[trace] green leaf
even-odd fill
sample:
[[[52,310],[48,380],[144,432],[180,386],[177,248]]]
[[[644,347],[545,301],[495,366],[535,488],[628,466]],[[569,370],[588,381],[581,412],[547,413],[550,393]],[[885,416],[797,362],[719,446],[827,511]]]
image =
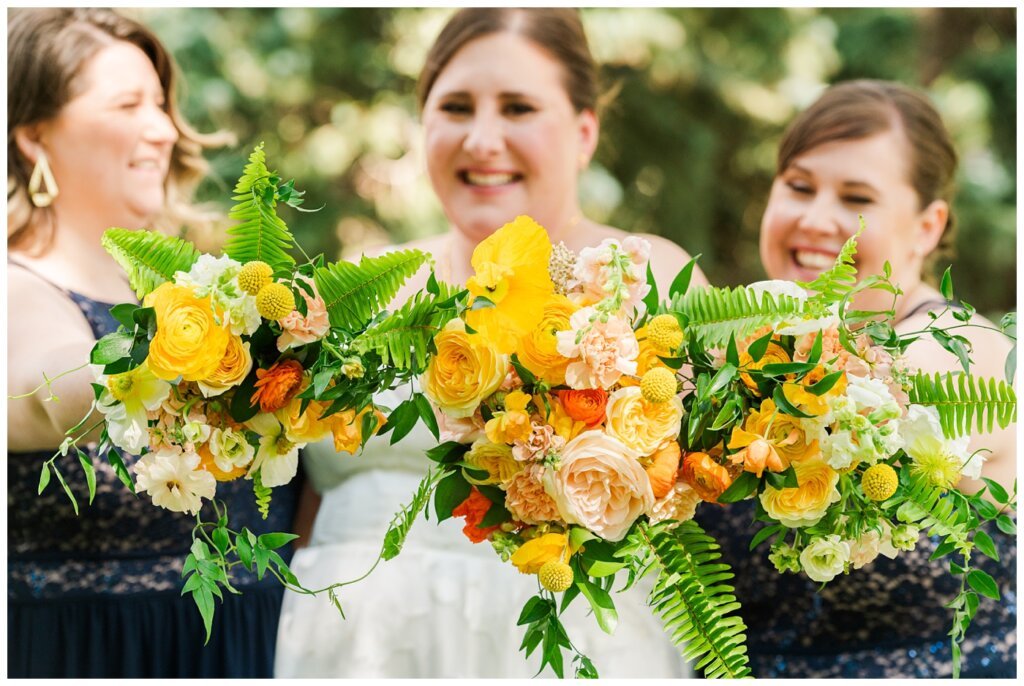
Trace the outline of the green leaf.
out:
[[[706,392],[703,397],[715,396],[718,392],[727,387],[730,382],[738,375],[738,368],[727,362],[715,374],[710,383]]]
[[[764,527],[757,531],[751,540],[748,549],[752,551],[753,550],[764,541],[773,535],[782,531],[785,527],[780,524],[773,525]]]
[[[588,543],[579,554],[582,568],[590,577],[602,577],[613,575],[626,565],[625,561],[615,557],[615,548],[609,543],[602,541],[594,541]]]
[[[585,528],[580,526],[570,526],[569,537],[570,550],[574,551],[578,550],[581,546],[589,541],[597,539],[597,536]]]
[[[795,468],[792,464],[785,470],[778,473],[765,470],[764,474],[769,485],[776,489],[794,488],[798,488],[799,484]]]
[[[606,634],[613,634],[618,622],[618,615],[610,595],[591,581],[585,579],[576,583],[583,596],[588,600],[599,626]]]
[[[274,532],[263,534],[258,536],[258,545],[269,550],[274,550],[283,546],[295,539],[298,538],[298,534],[279,532]]]
[[[997,561],[999,560],[998,552],[995,543],[988,534],[980,530],[976,532],[973,541],[978,550],[990,558]]]
[[[823,342],[823,335],[821,331],[818,331],[815,336],[815,339],[807,362],[813,364],[816,366],[821,357]]]
[[[415,393],[413,398],[420,417],[434,436],[435,440],[439,440],[439,427],[436,416],[428,399],[421,393]]]
[[[267,169],[262,141],[252,152],[243,173],[235,187],[232,199],[237,203],[229,212],[229,217],[239,223],[226,231],[230,237],[223,249],[224,254],[243,264],[256,260],[268,263],[276,272],[293,266],[295,262],[288,252],[295,242],[287,226],[276,214],[278,177]]]
[[[420,482],[410,503],[402,507],[392,520],[385,535],[381,556],[385,561],[392,559],[400,553],[409,531],[421,512],[425,511],[441,473],[432,469],[427,474]]]
[[[983,571],[978,569],[972,569],[967,576],[967,580],[972,589],[985,596],[998,601],[1000,597],[998,586],[995,581],[990,575]]]
[[[451,512],[470,496],[471,485],[456,470],[440,481],[435,491],[434,504],[439,523],[453,516]]]
[[[90,363],[100,365],[110,364],[129,356],[134,342],[134,336],[124,331],[117,331],[104,336],[96,342],[90,354]]]
[[[510,360],[517,374],[523,382],[524,385],[532,387],[536,384],[536,378],[534,374],[524,366],[518,358],[517,354],[513,353]]]
[[[942,276],[940,283],[940,292],[945,300],[950,301],[954,298],[951,274],[951,266],[946,268]]]
[[[677,274],[670,286],[669,291],[670,297],[674,298],[683,295],[688,291],[694,268],[698,259],[701,255],[697,253]]]
[[[840,371],[829,373],[817,382],[805,388],[807,391],[814,395],[819,396],[823,395],[832,389],[844,373],[841,369]]]
[[[976,511],[986,520],[995,519],[999,513],[998,509],[991,503],[983,498],[977,497],[971,501]]]
[[[540,596],[533,596],[525,604],[517,621],[517,627],[538,621],[548,616],[551,612],[550,603]]]
[[[76,447],[76,452],[85,474],[89,496],[89,504],[92,505],[96,492],[96,481],[95,470],[92,464],[91,457],[86,453]]]
[[[716,502],[728,504],[741,501],[756,490],[759,480],[752,472],[743,471],[736,479],[718,498]]]
[[[1004,429],[1016,420],[1016,399],[1013,387],[1003,381],[992,378],[981,378],[959,373],[926,375],[919,372],[911,381],[909,396],[911,403],[937,408],[944,435],[949,439],[973,433],[991,432],[995,424]]]
[[[982,477],[982,481],[987,484],[989,492],[996,501],[997,502],[1002,505],[1009,503],[1009,495],[1002,485],[995,481],[986,477]]]
[[[1016,526],[1012,519],[1004,514],[998,516],[996,519],[996,524],[1000,531],[1007,535],[1016,536]]]
[[[775,387],[773,394],[773,399],[780,412],[792,416],[800,418],[813,418],[814,416],[803,412],[797,408],[785,397],[782,386],[780,385]]]
[[[773,363],[764,365],[760,370],[762,375],[771,377],[778,376],[784,376],[790,374],[804,374],[813,370],[818,365],[808,362],[792,362],[790,363]]]
[[[735,338],[735,335],[730,335],[729,342],[726,351],[726,362],[734,367],[740,367],[740,360]]]
[[[133,230],[110,228],[105,231],[101,239],[101,245],[124,270],[137,297],[141,299],[165,282],[172,281],[177,271],[188,271],[199,257],[199,251],[188,241],[155,231]]]
[[[49,462],[44,462],[41,471],[38,486],[37,495],[42,493],[45,489],[50,481],[50,471]]]
[[[767,349],[774,335],[774,331],[769,331],[769,332],[755,340],[748,348],[748,353],[754,362],[759,362],[767,351]]]
[[[650,262],[648,261],[646,279],[650,289],[643,301],[646,307],[646,311],[653,314],[658,307],[659,299],[657,283],[652,270]]]
[[[136,494],[135,486],[130,474],[119,453],[112,449],[106,452],[106,458],[108,462],[114,469],[116,474],[121,482],[130,490],[132,494]]]
[[[198,608],[203,621],[206,638],[203,645],[207,645],[211,636],[213,618],[215,610],[212,593],[207,587],[203,586],[192,592],[192,597]],[[191,578],[199,578],[196,575]]]
[[[337,262],[315,271],[314,278],[317,288],[326,305],[332,327],[336,327],[355,332],[368,324],[373,317],[386,308],[401,287],[430,257],[420,250],[399,250],[377,257],[363,257],[358,265],[347,261]]]
[[[724,404],[713,422],[709,428],[710,431],[718,431],[725,427],[739,416],[740,406],[738,397],[733,396]]]
[[[426,451],[426,456],[431,460],[443,464],[450,464],[460,461],[463,455],[469,450],[469,446],[453,441],[447,441]]]
[[[399,404],[388,417],[384,432],[391,429],[390,445],[393,445],[407,435],[415,425],[420,415],[414,400],[406,400]]]
[[[79,515],[79,510],[77,501],[71,490],[56,465],[52,465],[54,474],[58,480],[71,502],[76,516]]]
[[[115,305],[110,308],[111,315],[123,326],[130,331],[134,329],[135,325],[132,315],[135,310],[140,308],[132,303],[121,303]]]
[[[252,547],[245,535],[241,534],[235,536],[235,545],[239,557],[246,569],[251,570],[252,568]]]

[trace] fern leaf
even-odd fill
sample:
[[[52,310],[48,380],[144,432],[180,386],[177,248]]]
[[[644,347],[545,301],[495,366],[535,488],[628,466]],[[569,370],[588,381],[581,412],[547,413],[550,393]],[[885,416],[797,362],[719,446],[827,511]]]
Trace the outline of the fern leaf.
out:
[[[294,259],[287,252],[294,244],[293,237],[285,224],[276,214],[277,195],[276,176],[267,169],[262,142],[254,150],[235,188],[233,199],[238,203],[229,211],[229,217],[240,223],[227,231],[230,238],[224,247],[224,254],[242,263],[257,260],[265,262],[276,270],[294,265]]]
[[[912,523],[923,529],[928,529],[927,535],[938,535],[949,538],[962,545],[967,539],[969,527],[961,510],[957,509],[952,498],[944,496],[944,491],[937,486],[918,476],[910,475],[907,481],[907,487],[898,511],[901,521]]]
[[[263,485],[261,477],[261,473],[258,469],[253,475],[253,484],[254,494],[256,498],[256,505],[263,519],[267,519],[269,514],[269,510],[272,494],[272,489]]]
[[[740,608],[732,587],[726,582],[735,576],[728,565],[720,562],[719,545],[692,520],[673,526],[658,525],[640,533],[648,542],[647,562],[657,568],[657,578],[648,601],[662,619],[667,634],[688,661],[696,661],[695,668],[704,670],[705,676],[712,678],[726,677],[735,678],[750,676],[745,635],[746,627],[741,617],[733,613]]]
[[[852,291],[857,282],[857,272],[854,266],[854,257],[856,253],[857,239],[865,227],[863,217],[859,217],[860,227],[857,233],[846,241],[835,261],[833,266],[809,283],[797,282],[800,286],[812,293],[808,301],[808,305],[813,312],[824,313],[831,304],[839,302]]]
[[[418,374],[425,368],[428,347],[433,338],[456,313],[454,306],[439,308],[439,304],[450,300],[457,290],[446,284],[440,284],[442,292],[435,296],[424,292],[418,294],[398,310],[372,326],[352,342],[353,349],[362,354],[371,351],[376,352],[381,358],[383,364],[390,364],[401,370],[411,370]]]
[[[325,303],[332,326],[354,331],[364,326],[392,300],[406,279],[413,275],[428,258],[427,254],[417,250],[394,251],[378,257],[363,257],[358,264],[343,261],[315,270],[314,277],[317,289]]]
[[[187,241],[151,231],[110,228],[104,232],[100,242],[106,250],[124,270],[128,277],[130,284],[140,299],[157,288],[162,283],[173,280],[175,272],[189,270],[199,257],[199,253],[193,245]]]
[[[960,373],[926,375],[920,372],[913,379],[909,394],[910,401],[915,404],[934,407],[938,412],[943,432],[948,439],[970,433],[975,419],[975,430],[980,433],[993,431],[995,423],[1003,429],[1016,420],[1016,399],[1013,387],[1004,381],[993,378],[982,378]]]
[[[690,290],[673,298],[668,310],[682,317],[685,330],[707,345],[718,346],[727,344],[731,336],[742,338],[764,325],[803,315],[806,308],[804,303],[797,299],[786,295],[773,295],[767,292],[760,294],[745,287],[729,288],[704,287]]]
[[[419,515],[429,503],[436,485],[445,474],[443,470],[432,470],[421,481],[410,503],[402,507],[401,511],[394,516],[385,535],[381,557],[384,561],[392,559],[399,554],[411,527]]]

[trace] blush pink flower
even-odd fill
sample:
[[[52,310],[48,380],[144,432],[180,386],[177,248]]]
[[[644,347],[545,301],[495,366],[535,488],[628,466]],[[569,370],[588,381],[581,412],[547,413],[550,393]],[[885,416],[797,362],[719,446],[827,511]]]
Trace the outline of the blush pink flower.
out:
[[[296,277],[308,284],[314,293],[313,298],[302,288],[298,288],[305,300],[308,312],[303,316],[297,308],[279,321],[283,331],[277,342],[278,350],[282,352],[288,349],[308,344],[320,339],[326,334],[330,326],[329,319],[325,304],[316,289],[314,282],[307,277],[300,275]]]
[[[565,439],[555,433],[555,428],[547,424],[533,423],[530,436],[525,440],[518,440],[513,443],[512,454],[514,459],[521,462],[536,461],[543,460],[546,454],[551,451],[559,451],[565,444]]]
[[[545,468],[540,463],[534,463],[517,473],[508,484],[505,499],[505,506],[515,519],[527,524],[539,524],[543,522],[560,521],[559,511],[554,501],[544,488],[542,478]]]
[[[618,317],[609,317],[608,322],[590,321],[596,310],[592,307],[586,307],[574,313],[570,319],[570,330],[556,332],[558,353],[574,361],[566,367],[566,382],[572,389],[608,389],[618,381],[623,374],[636,374],[639,345],[634,332],[626,321]],[[578,343],[575,339],[583,331]]]
[[[615,239],[606,239],[597,246],[582,249],[574,268],[573,285],[581,288],[586,302],[597,302],[612,294],[613,272],[621,272],[621,282],[626,288],[627,294],[623,301],[623,311],[629,313],[642,307],[642,301],[650,289],[646,276],[651,247],[649,241],[636,236],[629,236],[621,242]],[[627,256],[628,262],[624,263],[616,258],[616,254]]]
[[[463,418],[454,418],[441,411],[435,409],[434,414],[438,421],[441,442],[453,441],[461,443],[471,443],[485,436],[485,423],[479,408],[473,415]]]

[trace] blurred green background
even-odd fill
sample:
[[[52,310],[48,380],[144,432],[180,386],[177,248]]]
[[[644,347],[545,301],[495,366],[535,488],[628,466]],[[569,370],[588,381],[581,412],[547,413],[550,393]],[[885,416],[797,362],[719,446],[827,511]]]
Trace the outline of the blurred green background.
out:
[[[621,84],[621,91],[603,116],[600,148],[580,187],[584,210],[591,218],[630,230],[661,234],[694,253],[715,285],[734,285],[764,278],[757,254],[758,227],[773,175],[776,146],[786,123],[833,81],[862,77],[893,79],[925,88],[941,111],[962,156],[955,210],[959,228],[953,273],[957,294],[991,317],[1016,308],[1016,9],[939,8],[887,9],[583,9],[583,19],[606,86]],[[201,189],[201,197],[224,203],[251,147],[264,139],[271,166],[307,192],[307,207],[325,207],[315,214],[282,213],[306,251],[324,252],[331,259],[354,254],[371,245],[403,241],[445,230],[446,221],[427,181],[413,87],[424,55],[452,9],[126,9],[152,27],[176,56],[186,81],[181,100],[187,117],[201,130],[227,129],[238,134],[239,146],[211,153],[215,174]],[[206,248],[216,247],[217,236],[195,237]]]

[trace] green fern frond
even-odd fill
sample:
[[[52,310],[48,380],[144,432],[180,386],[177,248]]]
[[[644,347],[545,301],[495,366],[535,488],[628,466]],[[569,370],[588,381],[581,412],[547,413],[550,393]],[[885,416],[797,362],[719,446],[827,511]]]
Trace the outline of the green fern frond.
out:
[[[692,289],[673,298],[667,311],[682,316],[684,330],[697,336],[698,340],[708,345],[718,346],[727,344],[732,335],[739,339],[750,334],[763,325],[803,314],[806,308],[800,300],[786,295],[775,296],[767,292],[760,294],[745,287],[729,288],[704,287]]]
[[[1012,422],[1016,421],[1016,399],[1013,387],[1004,381],[993,378],[982,378],[960,373],[950,373],[943,376],[938,373],[931,377],[919,372],[912,380],[909,397],[912,404],[935,407],[938,412],[943,431],[947,439],[971,433],[973,419],[977,419],[975,427],[977,432],[992,432],[995,424],[1004,429]]]
[[[105,231],[101,239],[101,244],[104,248],[126,272],[131,286],[140,299],[163,283],[172,280],[176,271],[188,271],[199,257],[199,253],[193,245],[187,241],[151,231],[111,228]]]
[[[388,253],[378,257],[363,257],[359,264],[343,261],[315,270],[314,279],[317,289],[325,303],[332,326],[354,331],[364,326],[392,300],[406,279],[413,275],[428,258],[427,254],[417,250],[402,250]]]
[[[864,222],[863,217],[859,217],[860,227],[857,233],[846,241],[837,257],[833,266],[809,283],[798,282],[799,285],[807,290],[812,294],[807,303],[812,312],[823,313],[832,305],[839,302],[854,289],[857,283],[857,272],[854,266],[854,258],[857,248],[857,239],[864,228]]]
[[[938,535],[945,537],[962,545],[968,539],[969,525],[964,519],[964,512],[957,508],[953,498],[944,496],[944,490],[920,476],[909,475],[903,497],[903,502],[899,505],[898,515],[901,521],[917,525],[920,529],[928,529],[927,536]]]
[[[646,562],[657,568],[657,577],[648,602],[662,619],[667,634],[687,661],[697,661],[694,668],[703,669],[707,678],[738,678],[750,676],[745,635],[746,627],[741,617],[733,613],[741,607],[735,596],[733,587],[725,583],[734,576],[729,566],[720,561],[719,545],[692,520],[673,526],[659,525],[642,531],[641,536],[647,539]]]
[[[385,535],[381,557],[385,561],[395,558],[400,552],[411,527],[420,514],[429,503],[436,485],[445,474],[444,470],[435,470],[431,469],[421,481],[410,503],[404,506],[393,518]]]
[[[422,291],[399,309],[369,328],[352,342],[353,349],[362,354],[371,351],[377,352],[384,364],[390,364],[402,370],[410,370],[419,373],[425,368],[428,347],[433,338],[456,313],[454,306],[438,309],[438,304],[450,300],[458,290],[446,284],[439,284],[441,291],[437,296]]]
[[[229,211],[229,218],[241,222],[227,231],[230,238],[223,248],[225,254],[241,263],[257,260],[265,262],[276,270],[294,265],[294,259],[287,252],[294,244],[293,237],[285,224],[276,214],[277,197],[276,176],[267,169],[262,142],[254,150],[234,190],[233,200],[238,203]]]
[[[253,475],[253,488],[257,507],[263,519],[267,519],[269,514],[269,510],[272,494],[272,489],[263,485],[260,471],[256,471]]]

